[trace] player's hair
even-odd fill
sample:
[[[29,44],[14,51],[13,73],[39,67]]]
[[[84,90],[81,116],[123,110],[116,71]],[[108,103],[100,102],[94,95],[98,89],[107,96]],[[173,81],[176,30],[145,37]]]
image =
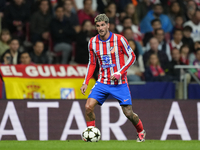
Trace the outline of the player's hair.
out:
[[[191,27],[189,26],[185,26],[183,29],[183,31],[187,31],[192,32],[193,31]]]
[[[157,28],[159,29],[156,29],[154,33],[155,33],[156,36],[158,34],[156,33],[160,30],[162,30],[164,34],[164,30],[161,28]]]
[[[152,25],[156,22],[160,22],[161,25],[161,23],[160,19],[156,19],[158,18],[154,19],[151,21],[151,25]]]
[[[105,23],[109,23],[109,18],[104,14],[100,14],[96,16],[94,21],[95,23],[103,21],[105,21]]]

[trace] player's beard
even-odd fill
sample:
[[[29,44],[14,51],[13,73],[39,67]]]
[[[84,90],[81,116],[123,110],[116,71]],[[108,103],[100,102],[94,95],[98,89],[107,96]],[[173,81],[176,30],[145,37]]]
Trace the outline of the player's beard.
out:
[[[104,34],[100,34],[99,32],[100,36],[100,37],[104,37],[107,33],[107,30],[104,30]]]

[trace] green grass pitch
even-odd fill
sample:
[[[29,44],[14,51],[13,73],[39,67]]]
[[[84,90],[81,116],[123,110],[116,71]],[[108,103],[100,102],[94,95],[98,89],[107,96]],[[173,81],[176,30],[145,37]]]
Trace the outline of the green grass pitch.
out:
[[[132,140],[124,141],[110,140],[112,141],[101,141],[93,143],[91,142],[86,142],[79,140],[69,140],[67,141],[0,141],[0,150],[200,150],[200,141],[190,141],[170,140],[165,141],[153,140],[145,140],[147,141],[141,143],[137,143],[137,142]]]

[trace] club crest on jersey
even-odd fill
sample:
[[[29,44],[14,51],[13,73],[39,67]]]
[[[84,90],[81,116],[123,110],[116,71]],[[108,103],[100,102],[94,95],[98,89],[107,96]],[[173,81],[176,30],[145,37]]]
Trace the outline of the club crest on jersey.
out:
[[[116,50],[115,47],[110,47],[110,51],[112,55]]]

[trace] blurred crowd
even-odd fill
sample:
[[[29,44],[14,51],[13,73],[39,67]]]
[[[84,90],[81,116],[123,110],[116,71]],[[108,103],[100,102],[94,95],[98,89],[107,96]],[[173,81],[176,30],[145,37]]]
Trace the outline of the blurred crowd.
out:
[[[110,18],[110,31],[124,36],[128,41],[130,46],[135,52],[137,60],[129,69],[127,73],[129,81],[179,81],[181,77],[181,72],[173,67],[176,65],[191,65],[200,66],[200,0],[0,0],[0,20],[1,24],[0,31],[0,51],[1,65],[14,64],[20,64],[24,65],[33,64],[87,64],[89,59],[88,52],[88,43],[89,39],[97,34],[94,24],[94,19],[97,14],[104,13]],[[196,77],[200,79],[200,69],[192,69],[191,71]]]

